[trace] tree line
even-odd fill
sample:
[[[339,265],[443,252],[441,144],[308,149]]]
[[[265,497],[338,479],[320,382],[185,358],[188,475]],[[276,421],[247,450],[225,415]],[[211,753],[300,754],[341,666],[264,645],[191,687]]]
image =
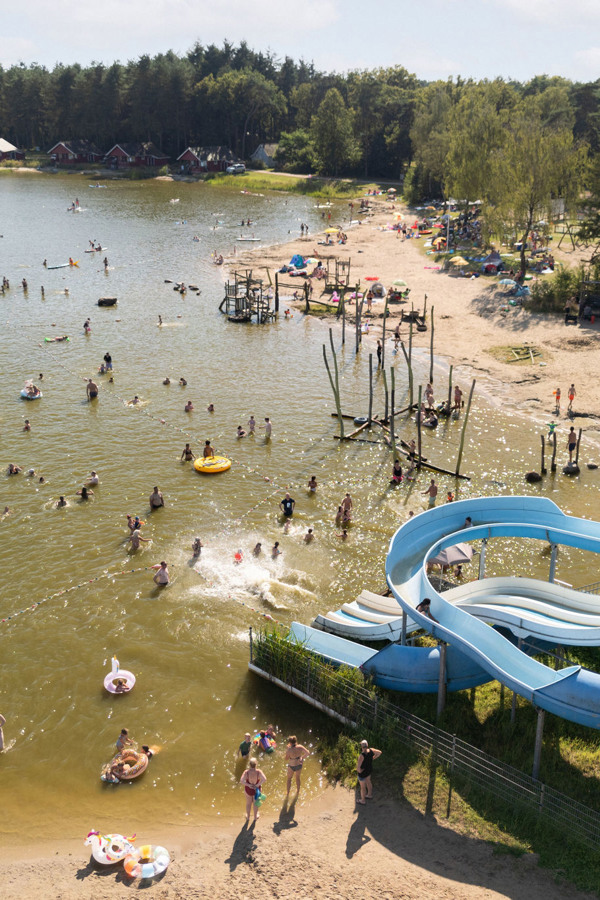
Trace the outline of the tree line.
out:
[[[584,84],[542,76],[526,82],[455,79],[425,83],[401,66],[335,73],[320,72],[310,63],[252,50],[243,42],[238,46],[225,42],[223,46],[195,44],[185,56],[170,52],[123,63],[56,66],[51,70],[36,63],[0,69],[0,134],[21,148],[46,150],[59,140],[86,138],[105,150],[118,141],[153,141],[174,159],[188,146],[226,145],[246,159],[259,143],[278,142],[278,164],[285,170],[371,178],[401,178],[408,172],[407,190],[410,199],[452,195],[467,199],[487,197],[491,206],[502,206],[497,186],[508,181],[526,191],[522,163],[536,155],[532,145],[551,147],[544,158],[537,159],[538,172],[546,172],[558,153],[559,182],[551,190],[576,190],[570,151],[575,152],[578,177],[582,153],[594,157],[600,148],[600,81]],[[536,186],[530,190],[529,202],[535,204]]]

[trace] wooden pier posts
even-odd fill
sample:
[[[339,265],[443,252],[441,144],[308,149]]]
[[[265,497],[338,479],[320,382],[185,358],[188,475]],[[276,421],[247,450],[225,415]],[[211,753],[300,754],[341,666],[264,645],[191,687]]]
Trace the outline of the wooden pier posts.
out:
[[[472,383],[464,416],[458,455],[455,475],[459,477],[464,444],[469,413],[473,395],[476,382],[475,378]]]

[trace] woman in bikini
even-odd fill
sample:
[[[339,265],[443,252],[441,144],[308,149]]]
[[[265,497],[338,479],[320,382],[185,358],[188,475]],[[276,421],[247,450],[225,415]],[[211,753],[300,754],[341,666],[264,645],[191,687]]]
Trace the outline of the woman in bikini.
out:
[[[254,805],[254,822],[258,819],[259,815],[258,808],[256,804],[256,791],[266,782],[266,777],[262,771],[257,766],[257,762],[256,758],[251,758],[248,763],[248,767],[241,776],[240,783],[244,785],[246,804],[246,820],[249,820],[252,805]]]
[[[290,791],[293,777],[295,775],[297,791],[299,792],[300,786],[300,775],[304,761],[310,754],[308,750],[303,746],[297,743],[297,737],[294,735],[288,738],[288,746],[285,755],[285,759],[287,763],[287,795]]]

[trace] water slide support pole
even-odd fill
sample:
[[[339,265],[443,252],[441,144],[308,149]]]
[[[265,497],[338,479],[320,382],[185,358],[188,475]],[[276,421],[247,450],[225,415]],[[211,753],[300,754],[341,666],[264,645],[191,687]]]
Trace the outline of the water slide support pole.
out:
[[[532,773],[533,780],[538,780],[539,776],[543,741],[543,734],[545,715],[545,711],[542,709],[537,709],[537,719],[533,766]]]
[[[485,577],[485,560],[487,544],[487,539],[483,539],[481,548],[480,553],[479,564],[478,577],[479,581]]]
[[[404,646],[406,645],[407,619],[407,614],[405,610],[403,610],[402,617],[401,640],[401,645]]]
[[[549,583],[554,583],[555,579],[557,557],[558,551],[558,544],[552,542],[551,547],[551,553],[549,573]]]
[[[445,643],[439,643],[440,656],[438,686],[438,697],[436,717],[438,720],[444,710],[446,698],[446,653],[447,647]]]
[[[516,692],[513,692],[512,699],[511,708],[511,712],[510,721],[514,724],[516,717],[516,710],[517,696]],[[518,639],[518,649],[521,650],[523,641],[520,636]]]

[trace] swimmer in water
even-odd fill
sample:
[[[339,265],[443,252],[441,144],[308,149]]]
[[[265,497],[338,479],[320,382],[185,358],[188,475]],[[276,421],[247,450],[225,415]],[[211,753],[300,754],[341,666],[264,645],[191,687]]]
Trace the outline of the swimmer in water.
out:
[[[243,553],[241,549],[238,549],[234,556],[234,564],[238,565],[239,564],[243,561]]]
[[[261,553],[262,551],[262,547],[261,542],[257,542],[252,552],[254,557],[258,557]]]
[[[237,428],[237,435],[236,433],[237,438],[242,438],[246,436],[247,432],[243,429],[241,425],[240,424]]]
[[[348,533],[346,529],[344,529],[338,536],[340,540],[345,541],[346,541],[348,537]]]
[[[207,411],[211,413],[212,413],[216,410],[214,410],[214,406],[211,402],[207,408]]]
[[[179,380],[179,385],[181,386],[185,386],[187,385],[187,381],[185,378],[181,377]]]
[[[308,544],[309,543],[314,539],[313,529],[309,528],[305,536],[304,537],[304,542]]]
[[[313,475],[310,480],[309,479],[308,486],[309,492],[313,493],[316,492],[317,488],[317,480],[315,476]]]
[[[133,399],[134,400],[129,401],[129,404],[127,405],[135,405],[139,404],[140,400],[138,395],[135,395]]]
[[[190,399],[186,404],[184,408],[185,413],[186,412],[190,412],[194,410],[193,402]]]
[[[196,558],[200,557],[203,544],[198,536],[194,541],[192,545],[193,557]]]
[[[167,377],[162,381],[163,385],[170,385],[170,379],[171,378]]]
[[[29,419],[26,419],[25,422],[24,426],[23,431],[31,431],[31,427]]]
[[[158,326],[162,326],[163,324],[162,318],[160,314],[158,316]]]
[[[66,507],[68,505],[66,500],[64,496],[62,495],[61,495],[55,505],[56,508]]]
[[[271,555],[273,559],[276,559],[282,552],[279,548],[279,542],[275,542],[275,543],[272,549]]]

